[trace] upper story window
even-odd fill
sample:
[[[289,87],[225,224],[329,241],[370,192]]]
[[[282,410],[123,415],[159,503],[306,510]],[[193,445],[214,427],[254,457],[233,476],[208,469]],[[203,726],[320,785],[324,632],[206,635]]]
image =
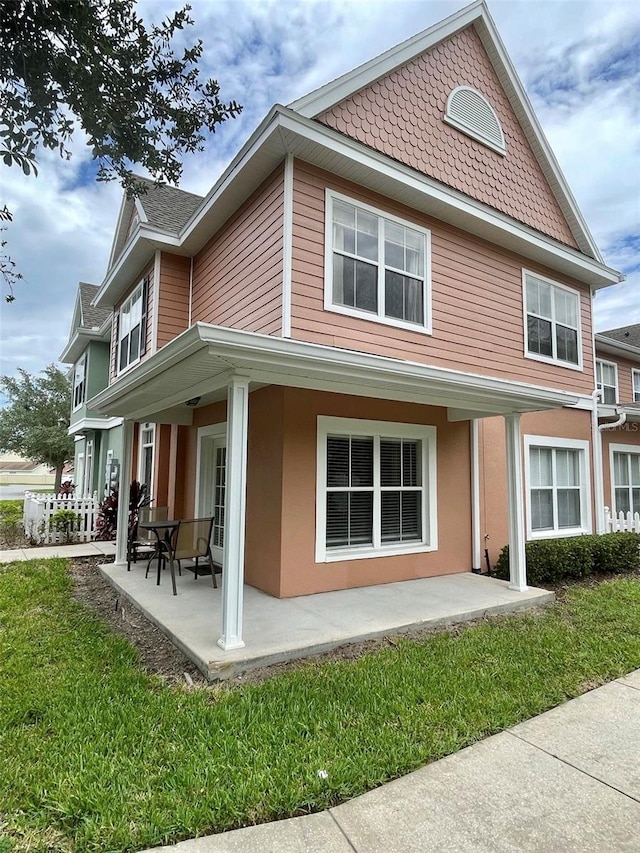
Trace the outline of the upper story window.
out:
[[[317,539],[316,544],[316,559],[320,562],[428,551],[436,549],[435,490],[435,427],[337,418],[318,417]]]
[[[117,339],[118,351],[117,360],[119,372],[136,363],[145,350],[146,322],[147,280],[145,279],[135,289],[122,306],[119,313]]]
[[[73,388],[73,409],[75,410],[81,406],[85,401],[86,389],[86,352],[76,364],[74,369]]]
[[[454,89],[450,94],[447,100],[444,120],[464,133],[481,142],[501,154],[505,154],[506,150],[504,135],[501,124],[492,106],[480,92],[468,86],[462,86]]]
[[[325,309],[423,332],[431,332],[429,235],[428,231],[358,202],[327,192],[327,222],[325,280]]]
[[[523,275],[526,325],[525,332],[525,355],[530,358],[551,362],[575,369],[582,369],[582,359],[580,337],[580,302],[578,292],[565,286],[525,271]]]
[[[525,467],[527,486],[527,511],[528,535],[531,539],[583,534],[591,531],[588,461],[589,443],[581,440],[561,439],[536,436],[525,436]]]
[[[633,402],[640,402],[640,370],[632,369],[632,398]]]
[[[610,405],[615,405],[618,400],[617,364],[598,359],[596,361],[596,377],[597,387],[601,394],[600,401],[605,404]]]

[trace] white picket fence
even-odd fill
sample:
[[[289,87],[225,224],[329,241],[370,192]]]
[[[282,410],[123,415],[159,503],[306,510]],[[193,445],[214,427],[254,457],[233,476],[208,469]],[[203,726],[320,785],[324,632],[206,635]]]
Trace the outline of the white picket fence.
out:
[[[92,541],[96,515],[99,503],[97,492],[83,497],[25,492],[24,498],[23,523],[27,536],[40,544],[60,544],[66,542],[66,534],[55,529],[51,522],[51,518],[58,509],[70,510],[81,517],[71,537],[71,542],[83,542]]]
[[[633,532],[640,533],[640,513],[627,512],[626,514],[622,512],[617,513],[612,513],[608,507],[605,507],[605,532]]]

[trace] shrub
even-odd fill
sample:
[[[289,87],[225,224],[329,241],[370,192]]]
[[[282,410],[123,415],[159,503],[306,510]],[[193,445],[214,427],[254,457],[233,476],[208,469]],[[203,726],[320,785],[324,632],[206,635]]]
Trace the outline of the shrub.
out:
[[[78,529],[79,522],[81,521],[81,516],[69,509],[57,509],[51,516],[50,523],[53,528],[64,535],[64,541],[69,544],[74,537]]]
[[[526,542],[527,580],[533,585],[552,583],[569,578],[579,579],[593,573],[620,573],[640,570],[640,535],[635,533],[609,533],[611,534],[592,535]],[[507,544],[503,549],[496,563],[495,572],[498,578],[509,579],[509,548]]]
[[[0,501],[0,539],[3,544],[11,548],[20,543],[24,534],[23,525],[23,501],[19,500],[8,500],[4,501]]]

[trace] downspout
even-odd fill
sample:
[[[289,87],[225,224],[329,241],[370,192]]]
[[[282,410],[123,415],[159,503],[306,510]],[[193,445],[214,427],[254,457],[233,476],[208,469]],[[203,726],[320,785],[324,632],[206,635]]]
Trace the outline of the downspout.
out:
[[[189,292],[188,315],[188,328],[190,328],[192,324],[192,309],[193,287],[193,255],[190,260]]]
[[[623,412],[616,421],[599,425],[599,431],[601,432],[605,430],[617,428],[624,425],[627,417],[626,412]]]
[[[602,442],[598,419],[598,408],[600,392],[597,388],[591,393],[592,403],[591,419],[592,431],[592,447],[594,482],[594,494],[596,525],[596,532],[599,534],[604,533],[605,524],[604,519],[604,491],[602,461]]]

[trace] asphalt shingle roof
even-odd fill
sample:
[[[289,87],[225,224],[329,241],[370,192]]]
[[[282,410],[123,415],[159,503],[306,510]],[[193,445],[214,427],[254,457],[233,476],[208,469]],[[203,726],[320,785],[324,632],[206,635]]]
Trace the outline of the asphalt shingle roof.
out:
[[[166,230],[177,234],[190,218],[202,202],[203,197],[180,189],[168,186],[156,186],[153,181],[136,176],[137,180],[149,186],[147,192],[139,196],[139,200],[145,212],[149,223]]]
[[[81,313],[81,327],[90,329],[96,327],[100,328],[111,314],[111,308],[97,308],[92,306],[91,303],[99,288],[98,286],[80,281],[79,286]]]
[[[636,324],[597,333],[602,336],[625,344],[631,346],[640,348],[640,324]]]

